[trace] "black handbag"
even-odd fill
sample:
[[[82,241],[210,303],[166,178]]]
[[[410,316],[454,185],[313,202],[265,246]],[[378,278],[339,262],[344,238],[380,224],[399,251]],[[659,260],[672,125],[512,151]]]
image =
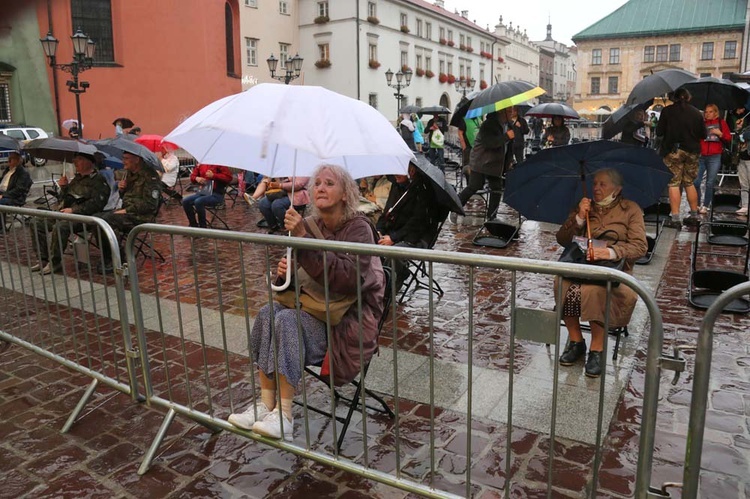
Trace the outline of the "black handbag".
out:
[[[571,263],[589,265],[594,265],[622,271],[625,264],[625,259],[613,260],[600,260],[590,261],[586,259],[586,254],[577,243],[573,242],[565,247],[558,261],[566,263]],[[574,277],[576,278],[566,278],[572,282],[587,284],[601,285],[605,286],[609,282],[605,280]],[[612,286],[617,287],[620,283],[612,280]]]

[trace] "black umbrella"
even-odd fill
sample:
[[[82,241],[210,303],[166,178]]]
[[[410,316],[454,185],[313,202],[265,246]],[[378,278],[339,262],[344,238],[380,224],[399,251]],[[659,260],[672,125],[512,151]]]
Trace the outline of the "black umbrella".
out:
[[[405,114],[409,114],[416,113],[420,112],[420,107],[413,105],[409,105],[402,107],[399,111],[399,113]]]
[[[556,116],[572,119],[580,119],[579,114],[573,109],[565,104],[553,102],[539,104],[526,111],[525,116],[532,116],[548,118]]]
[[[12,137],[0,133],[0,150],[5,150],[18,151],[21,149],[21,145],[18,140]]]
[[[750,94],[744,89],[729,80],[712,77],[704,77],[691,82],[686,83],[681,87],[688,90],[692,96],[690,104],[702,109],[709,104],[715,104],[722,110],[733,110],[745,104]]]
[[[121,123],[122,129],[126,129],[130,128],[134,126],[134,122],[128,118],[122,117],[115,119],[111,125],[115,125],[119,120]]]
[[[476,90],[463,97],[456,106],[453,113],[451,118],[450,125],[453,126],[458,127],[465,117],[468,110],[472,103],[474,98],[479,95],[481,91]]]
[[[462,204],[453,186],[448,183],[442,171],[431,163],[422,153],[415,153],[415,159],[410,162],[415,165],[429,182],[432,185],[437,203],[451,211],[459,214],[464,215]]]
[[[481,116],[522,103],[545,93],[545,91],[540,87],[531,83],[520,80],[516,80],[497,83],[479,93],[473,100],[467,112],[466,116],[470,118]]]
[[[97,152],[97,148],[92,145],[73,139],[51,137],[34,139],[26,143],[23,148],[36,158],[40,158],[59,161],[72,162],[76,154],[86,154],[92,156]]]
[[[122,137],[115,138],[105,139],[91,142],[98,149],[121,160],[125,152],[141,157],[147,165],[163,173],[164,169],[161,163],[154,153],[142,145]]]
[[[443,106],[429,106],[427,107],[423,107],[418,110],[418,114],[440,115],[441,114],[451,114],[451,110]]]
[[[625,104],[643,103],[656,97],[664,95],[675,90],[686,83],[697,80],[696,75],[680,69],[666,69],[650,75],[643,79],[634,86]]]
[[[602,139],[610,139],[622,131],[626,123],[630,120],[632,120],[635,114],[639,110],[645,110],[650,106],[652,101],[641,104],[636,104],[624,105],[614,111],[602,125]]]
[[[586,191],[590,197],[593,191],[591,184],[593,173],[602,168],[615,168],[623,177],[623,197],[637,203],[642,207],[650,206],[656,202],[673,176],[657,153],[651,149],[610,141],[593,141],[540,150],[507,174],[503,201],[529,219],[559,224],[563,223],[583,196],[583,180],[587,183]]]

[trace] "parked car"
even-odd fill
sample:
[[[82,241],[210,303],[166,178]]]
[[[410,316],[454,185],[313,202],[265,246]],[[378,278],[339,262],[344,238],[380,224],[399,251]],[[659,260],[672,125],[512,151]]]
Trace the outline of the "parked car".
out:
[[[47,138],[48,134],[43,129],[35,127],[29,127],[14,125],[0,125],[0,133],[14,138],[24,143],[30,140],[38,138]],[[33,162],[37,166],[42,166],[46,164],[47,159],[29,157],[27,159]],[[0,162],[7,162],[7,154],[0,155]]]

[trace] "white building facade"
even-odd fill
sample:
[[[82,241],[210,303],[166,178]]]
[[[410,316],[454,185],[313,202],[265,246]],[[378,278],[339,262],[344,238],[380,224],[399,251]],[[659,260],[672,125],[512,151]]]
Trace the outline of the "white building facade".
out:
[[[574,94],[577,76],[576,62],[577,56],[577,51],[570,48],[563,44],[552,39],[552,29],[551,24],[547,24],[547,36],[545,40],[535,42],[538,46],[553,54],[553,79],[551,89],[551,95],[547,96],[552,100],[566,102],[571,106]]]
[[[501,62],[498,69],[499,81],[523,80],[535,84],[539,84],[539,68],[540,60],[539,47],[527,37],[526,30],[521,30],[518,26],[514,28],[512,23],[505,25],[501,16],[498,23],[495,27],[494,33],[499,43],[498,55]]]

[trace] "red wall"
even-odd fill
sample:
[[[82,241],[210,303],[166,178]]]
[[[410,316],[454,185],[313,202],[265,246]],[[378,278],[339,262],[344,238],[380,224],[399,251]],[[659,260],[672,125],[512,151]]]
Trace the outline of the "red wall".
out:
[[[167,134],[184,119],[205,105],[222,97],[241,91],[241,79],[227,75],[225,40],[225,0],[112,0],[112,8],[115,60],[119,67],[95,67],[79,75],[79,79],[90,83],[89,90],[80,96],[85,138],[107,137],[114,134],[113,119],[122,116],[130,118],[146,133]],[[69,38],[73,31],[69,0],[52,0],[53,35],[60,40],[57,56],[58,62],[65,63],[72,61],[72,44]],[[57,69],[60,121],[76,117],[75,99],[65,85],[70,76]],[[234,46],[235,72],[241,73],[238,0],[230,0],[234,15]],[[36,0],[41,39],[49,30],[47,0]],[[53,86],[51,72],[48,71],[49,83]]]

